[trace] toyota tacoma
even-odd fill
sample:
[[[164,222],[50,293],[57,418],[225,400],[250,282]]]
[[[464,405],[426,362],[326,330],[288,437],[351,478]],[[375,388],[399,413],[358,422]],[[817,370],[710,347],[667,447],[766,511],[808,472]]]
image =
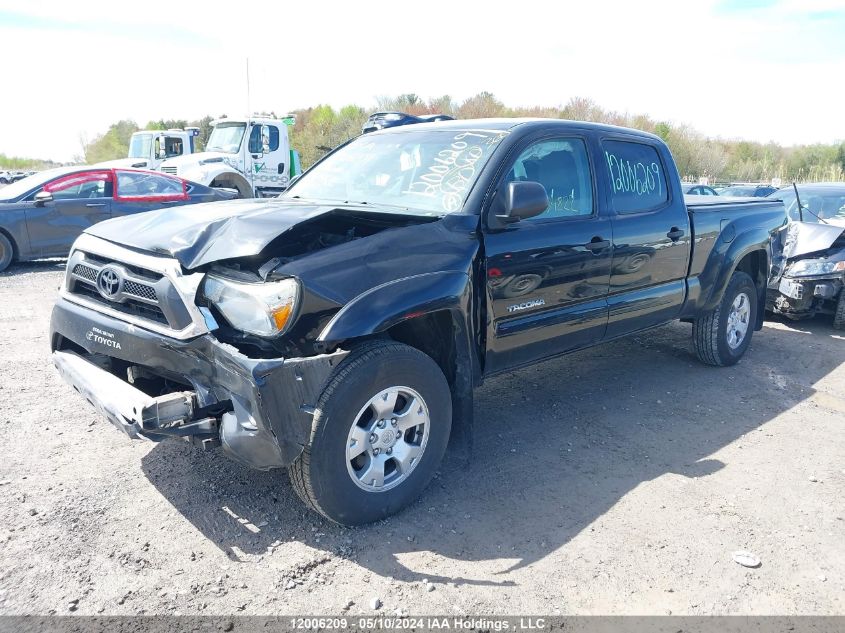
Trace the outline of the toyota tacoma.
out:
[[[297,494],[312,508],[333,521],[353,526],[386,517],[415,500],[434,475],[451,437],[467,446],[472,436],[473,389],[495,374],[677,320],[690,323],[695,353],[707,365],[734,365],[748,349],[754,331],[761,327],[774,247],[787,218],[781,201],[689,198],[686,204],[668,146],[656,136],[628,129],[569,121],[508,119],[427,123],[368,133],[328,154],[276,199],[212,202],[201,215],[177,208],[107,221],[89,228],[74,244],[50,328],[54,363],[64,378],[112,423],[133,438],[184,438],[206,448],[221,446],[228,455],[254,469],[287,468]]]

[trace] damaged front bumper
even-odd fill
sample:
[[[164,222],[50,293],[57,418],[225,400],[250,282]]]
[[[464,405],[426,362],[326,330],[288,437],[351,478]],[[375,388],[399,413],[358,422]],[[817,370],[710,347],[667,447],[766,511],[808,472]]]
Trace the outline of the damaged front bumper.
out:
[[[313,409],[331,373],[348,352],[342,351],[305,358],[285,359],[252,359],[207,334],[183,341],[158,334],[60,298],[53,310],[50,331],[54,362],[64,379],[82,394],[98,411],[129,436],[159,440],[168,437],[184,437],[207,447],[221,445],[231,457],[251,467],[263,470],[286,466],[297,458],[310,438]],[[161,394],[160,387],[167,384],[167,391]]]
[[[843,277],[841,273],[834,276],[804,277],[794,277],[782,276],[776,288],[769,288],[767,299],[767,309],[775,313],[797,319],[810,317],[816,314],[831,314],[835,312],[836,304],[843,287]]]

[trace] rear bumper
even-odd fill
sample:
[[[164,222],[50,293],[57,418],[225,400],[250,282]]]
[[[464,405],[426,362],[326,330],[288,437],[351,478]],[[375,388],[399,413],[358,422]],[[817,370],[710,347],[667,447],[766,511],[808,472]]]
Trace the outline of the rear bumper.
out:
[[[264,470],[288,465],[297,458],[310,437],[313,408],[331,372],[346,355],[345,351],[299,359],[251,359],[208,334],[185,341],[162,336],[61,298],[54,307],[51,323],[51,344],[54,362],[65,380],[84,396],[102,415],[131,437],[145,437],[157,440],[169,436],[189,437],[207,443],[219,442],[231,457],[251,467]],[[129,368],[169,379],[192,388],[153,397],[128,382]]]

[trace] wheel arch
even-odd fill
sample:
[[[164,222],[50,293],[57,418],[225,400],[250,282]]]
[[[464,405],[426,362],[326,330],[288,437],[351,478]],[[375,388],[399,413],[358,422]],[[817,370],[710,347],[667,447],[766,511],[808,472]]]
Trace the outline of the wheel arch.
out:
[[[770,268],[771,254],[768,242],[760,242],[753,239],[742,240],[737,238],[723,257],[721,265],[711,284],[711,289],[706,301],[702,302],[699,308],[699,312],[706,312],[715,308],[721,301],[733,274],[738,271],[744,272],[750,276],[757,289],[758,310],[754,329],[758,330],[762,328],[768,278]]]
[[[453,413],[452,440],[468,453],[472,436],[473,387],[480,383],[480,362],[473,341],[471,322],[471,280],[467,274],[460,272],[441,272],[420,275],[391,282],[364,293],[348,304],[330,321],[318,337],[320,343],[327,346],[343,344],[349,345],[361,340],[386,337],[415,348],[432,358],[442,370],[450,386]]]
[[[238,190],[239,197],[244,198],[250,198],[254,197],[254,191],[252,187],[245,177],[240,173],[234,170],[228,169],[222,169],[210,175],[210,178],[207,177],[209,187],[226,187],[227,185]]]

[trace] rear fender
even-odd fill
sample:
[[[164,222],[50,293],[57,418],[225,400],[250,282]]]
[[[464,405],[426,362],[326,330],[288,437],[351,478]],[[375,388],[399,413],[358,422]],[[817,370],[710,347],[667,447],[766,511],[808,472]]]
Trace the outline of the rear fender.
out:
[[[762,325],[763,310],[768,276],[771,264],[771,253],[770,234],[764,229],[760,228],[747,231],[738,235],[731,242],[724,242],[721,238],[711,253],[704,270],[700,276],[700,287],[704,289],[709,288],[709,292],[703,294],[696,311],[703,312],[713,310],[721,301],[732,276],[743,259],[752,253],[759,252],[761,256],[758,261],[757,269],[750,272],[758,291],[758,316],[756,330]]]

